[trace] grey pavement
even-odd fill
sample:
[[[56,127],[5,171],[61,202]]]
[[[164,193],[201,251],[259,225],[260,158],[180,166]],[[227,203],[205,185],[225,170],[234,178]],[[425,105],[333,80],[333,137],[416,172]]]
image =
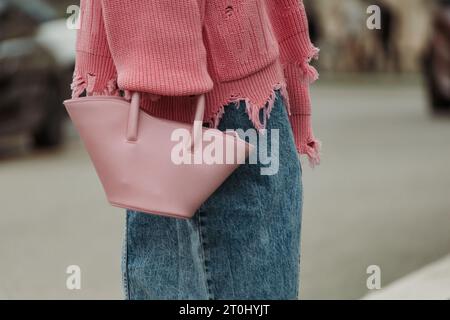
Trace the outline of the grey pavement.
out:
[[[305,299],[329,299],[360,298],[368,293],[366,268],[372,264],[380,267],[383,286],[450,253],[450,119],[437,119],[429,115],[423,90],[418,80],[387,78],[369,80],[361,79],[325,81],[313,86],[314,125],[317,136],[324,142],[323,161],[321,166],[313,170],[304,165],[304,201],[302,247],[301,297]],[[124,216],[123,210],[111,207],[106,203],[100,184],[81,143],[73,136],[61,151],[29,154],[23,153],[0,161],[0,298],[7,299],[122,299],[120,260]],[[66,289],[66,268],[70,265],[80,265],[82,272],[82,289],[71,291]]]
[[[450,254],[444,258],[428,265],[404,277],[397,280],[380,290],[371,291],[364,299],[369,300],[450,300]]]

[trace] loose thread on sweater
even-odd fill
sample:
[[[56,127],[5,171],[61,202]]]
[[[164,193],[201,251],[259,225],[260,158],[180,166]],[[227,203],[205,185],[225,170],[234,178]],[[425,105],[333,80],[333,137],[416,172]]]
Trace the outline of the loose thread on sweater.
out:
[[[82,76],[74,74],[73,80],[70,87],[72,91],[72,98],[78,98],[86,89],[87,85],[86,81]]]
[[[304,58],[299,60],[290,62],[283,64],[283,69],[285,69],[289,66],[294,65],[300,70],[301,74],[301,78],[299,79],[302,84],[308,85],[313,83],[319,79],[319,74],[315,67],[311,66],[310,63],[313,60],[318,60],[320,51],[320,49],[312,45]]]
[[[319,59],[320,49],[312,45],[311,46],[311,47],[308,54],[308,63],[312,61],[313,60],[317,60]]]
[[[118,86],[117,81],[117,77],[112,78],[106,82],[105,87],[103,91],[94,91],[96,84],[96,76],[92,74],[88,74],[86,78],[80,75],[74,75],[72,84],[71,85],[72,94],[72,98],[77,98],[85,92],[87,96],[97,96],[101,95],[108,96],[122,96],[125,100],[130,101],[132,96],[132,91],[128,90],[121,90]],[[162,96],[158,95],[147,93],[146,94],[152,102],[158,101]]]
[[[300,81],[304,84],[308,85],[313,83],[319,79],[319,74],[317,70],[312,66],[310,64],[312,60],[318,60],[319,58],[320,49],[316,47],[311,44],[309,51],[304,61],[298,61],[293,64],[298,66],[301,73],[301,77]],[[312,168],[320,164],[321,160],[321,154],[322,142],[313,137],[312,136],[306,144],[302,144],[298,146],[298,152],[301,154],[306,154],[308,158],[309,163]]]
[[[321,151],[322,145],[321,141],[318,140],[314,138],[312,140],[304,145],[299,146],[297,151],[302,154],[306,154],[308,158],[310,166],[313,168],[318,165],[320,165],[321,159]]]
[[[79,74],[74,74],[72,84],[71,82],[72,98],[77,98],[81,96],[85,91],[87,96],[106,95],[112,96],[116,96],[120,95],[120,91],[117,85],[117,78],[115,77],[111,78],[105,83],[103,91],[94,91],[96,84],[97,79],[96,75],[88,73],[85,78]]]
[[[260,132],[267,127],[267,121],[270,117],[271,112],[274,106],[276,99],[276,91],[280,91],[280,94],[283,100],[288,113],[290,116],[290,112],[288,96],[286,84],[277,84],[272,88],[269,96],[262,105],[255,105],[249,98],[236,95],[231,96],[226,102],[226,103],[219,107],[218,109],[210,119],[206,121],[211,127],[216,128],[219,126],[221,120],[225,113],[225,108],[228,106],[239,108],[242,101],[245,106],[245,111],[253,125]],[[263,109],[263,117],[262,122],[260,113]]]
[[[225,108],[230,107],[239,108],[242,101],[245,106],[245,110],[249,117],[249,119],[257,130],[262,134],[264,134],[264,130],[267,126],[267,120],[269,119],[277,97],[276,92],[278,90],[289,115],[291,115],[289,101],[289,97],[286,84],[278,84],[273,87],[269,96],[263,105],[258,106],[252,103],[249,98],[236,96],[235,94],[228,99],[226,104],[222,105],[210,119],[206,121],[212,127],[217,128],[226,111]],[[312,168],[320,164],[321,160],[321,147],[322,143],[313,137],[306,143],[297,145],[297,150],[300,154],[304,154],[307,156],[309,163]],[[263,121],[261,122],[260,116],[261,108],[263,111]]]

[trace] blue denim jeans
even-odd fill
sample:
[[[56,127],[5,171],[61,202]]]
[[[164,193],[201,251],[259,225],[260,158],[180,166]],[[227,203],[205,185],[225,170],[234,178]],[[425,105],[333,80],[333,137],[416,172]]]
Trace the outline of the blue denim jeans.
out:
[[[261,168],[267,164],[260,163],[241,165],[200,208],[191,220],[182,220],[146,214],[127,210],[126,227],[122,268],[125,299],[202,299],[297,299],[299,284],[300,240],[302,199],[301,168],[287,114],[281,95],[277,90],[275,104],[266,125],[269,148],[271,143],[271,129],[279,129],[279,165],[278,173],[274,175],[261,175]],[[240,128],[246,130],[253,127],[245,110],[245,105],[242,101],[240,106],[229,105],[219,125],[220,130]]]

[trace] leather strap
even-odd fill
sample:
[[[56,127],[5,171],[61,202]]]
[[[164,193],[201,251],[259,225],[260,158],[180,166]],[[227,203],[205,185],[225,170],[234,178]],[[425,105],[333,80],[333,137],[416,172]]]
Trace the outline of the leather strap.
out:
[[[202,94],[197,99],[196,113],[195,114],[193,126],[191,132],[191,142],[189,146],[188,147],[191,151],[195,150],[195,146],[197,146],[200,142],[202,138],[203,124],[203,120],[205,108],[205,96],[206,95]]]
[[[140,94],[136,92],[135,91],[132,95],[128,119],[128,123],[127,128],[126,137],[128,141],[133,142],[137,141],[138,137],[138,126],[139,116],[140,98]]]
[[[140,102],[140,93],[134,92],[131,99],[126,136],[127,141],[134,142],[138,140],[138,134]],[[202,128],[203,120],[205,109],[205,95],[203,94],[198,96],[194,121],[191,132],[191,137],[194,137],[188,147],[192,150],[201,140],[202,136]]]

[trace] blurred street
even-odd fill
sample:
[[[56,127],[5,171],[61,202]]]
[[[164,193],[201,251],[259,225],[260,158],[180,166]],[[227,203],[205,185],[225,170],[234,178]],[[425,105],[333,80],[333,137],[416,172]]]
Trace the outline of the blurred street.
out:
[[[301,299],[329,299],[360,298],[366,294],[367,267],[374,264],[380,267],[383,286],[450,253],[450,118],[433,118],[430,114],[421,81],[417,78],[389,77],[325,79],[312,86],[314,131],[323,143],[323,164],[312,171],[304,161],[304,209],[303,214]],[[25,154],[0,160],[0,194],[1,200],[0,229],[0,299],[122,299],[120,261],[124,215],[123,211],[109,206],[104,197],[99,181],[81,144],[69,126],[69,140],[61,151]],[[66,287],[66,268],[70,265],[80,265],[82,272],[82,289],[70,291]]]

